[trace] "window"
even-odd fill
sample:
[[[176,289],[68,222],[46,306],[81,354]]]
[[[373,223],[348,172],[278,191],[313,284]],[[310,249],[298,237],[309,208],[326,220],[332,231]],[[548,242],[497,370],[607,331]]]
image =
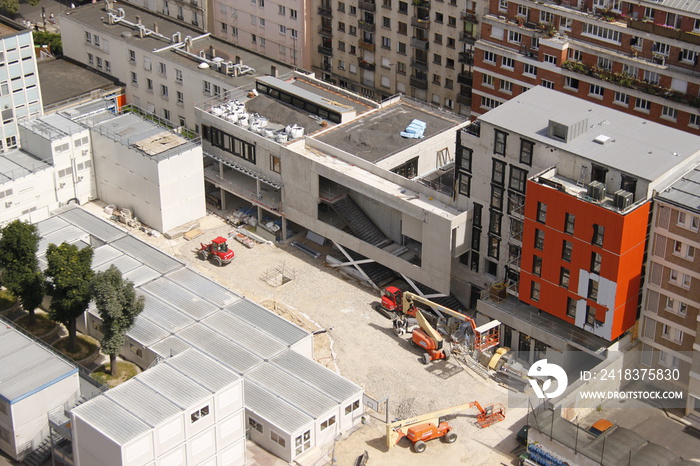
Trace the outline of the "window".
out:
[[[559,284],[563,287],[568,289],[569,285],[570,273],[569,269],[561,267],[560,272],[560,280]]]
[[[541,276],[542,268],[542,257],[538,256],[533,256],[533,267],[532,271],[533,275],[540,276]]]
[[[249,417],[248,422],[248,426],[253,429],[259,432],[259,433],[263,433],[263,426],[262,424],[251,417]]]
[[[17,143],[16,136],[8,136],[5,141],[7,148],[15,148],[17,147]]]
[[[506,147],[507,133],[496,129],[495,132],[494,153],[501,155],[505,155]]]
[[[525,193],[527,175],[527,171],[511,165],[510,172],[509,188],[521,193]]]
[[[512,93],[513,88],[513,84],[512,82],[501,79],[500,82],[500,90],[503,92],[510,93],[508,94]]]
[[[586,325],[593,326],[595,325],[595,321],[596,311],[594,308],[587,304],[586,309],[586,317],[585,321]]]
[[[677,225],[683,228],[688,229],[692,231],[697,231],[700,224],[700,217],[695,216],[687,214],[684,212],[678,212]]]
[[[491,191],[491,207],[496,210],[502,211],[503,203],[503,187],[498,186],[492,184]]]
[[[482,205],[476,203],[475,202],[473,206],[474,210],[473,221],[473,225],[476,227],[481,227],[482,225],[482,209],[483,209]],[[478,246],[477,248],[474,249],[478,249]]]
[[[565,221],[564,232],[568,234],[572,235],[574,234],[575,216],[575,215],[566,212],[565,217]]]
[[[439,65],[441,65],[442,59],[441,55],[437,54],[434,54],[433,57],[433,63]]]
[[[290,18],[295,20],[298,19],[298,11],[295,9],[290,9]]]
[[[481,99],[480,107],[486,109],[492,109],[497,107],[502,104],[501,103],[501,102],[489,97],[486,97],[482,96]]]
[[[507,12],[508,8],[508,0],[499,0],[498,6],[498,10],[503,12]]]
[[[680,362],[679,358],[668,353],[663,351],[659,351],[659,364],[673,369],[678,369],[680,365]],[[678,331],[681,333],[681,341],[682,339],[682,332]],[[700,407],[700,404],[697,405]]]
[[[541,202],[538,202],[537,213],[537,221],[541,223],[546,223],[547,206],[548,205]]]
[[[381,44],[383,48],[387,49],[391,49],[391,40],[387,37],[382,37]]]
[[[620,45],[621,32],[606,28],[601,26],[597,24],[589,23],[584,23],[583,28],[583,34],[591,36]]]
[[[527,165],[532,166],[532,160],[534,144],[533,142],[527,140],[521,139],[520,156],[520,162]]]
[[[466,196],[470,196],[471,175],[464,173],[459,173],[459,193]]]
[[[677,343],[681,343],[685,334],[680,330],[665,324],[662,326],[662,330],[661,335],[665,338],[673,341]]]
[[[148,78],[147,79],[147,91],[153,92],[153,83],[152,79]]]
[[[675,304],[674,299],[670,297],[666,297],[666,302],[665,306],[666,310],[674,311],[675,309]]]
[[[496,211],[491,210],[490,214],[489,229],[489,233],[491,233],[500,236],[501,232],[501,226],[502,214]]]
[[[571,262],[572,256],[573,243],[569,241],[564,240],[563,242],[562,249],[562,260],[569,262]]]
[[[282,25],[279,25],[279,33],[282,35],[286,35],[286,26]],[[345,27],[344,23],[339,23],[339,30],[344,31],[344,27]]]
[[[322,431],[332,426],[336,423],[336,415],[332,416],[328,419],[327,420],[322,422],[321,425],[321,431]]]
[[[257,44],[257,35],[255,34],[251,34],[251,43],[253,44]]]
[[[150,71],[152,70],[152,63],[150,58],[148,57],[144,57],[144,62],[143,62],[145,70]]]
[[[593,227],[594,231],[593,233],[592,244],[596,246],[601,246],[602,248],[603,242],[605,228],[602,225],[594,224]]]
[[[433,76],[432,80],[433,84],[441,85],[441,76],[438,74],[433,74]]]
[[[676,121],[677,117],[677,109],[670,107],[666,106],[662,106],[662,118],[665,118],[671,120]]]
[[[678,314],[682,316],[686,316],[687,314],[687,310],[688,306],[687,303],[681,302],[679,302]]]
[[[161,85],[161,91],[160,93],[162,97],[167,98],[168,96],[168,87],[164,85]]]
[[[542,250],[543,250],[544,244],[544,239],[545,235],[543,230],[536,229],[535,232],[535,240],[534,245],[535,249]]]
[[[574,318],[575,318],[576,312],[576,302],[573,298],[569,297],[567,297],[567,309],[566,313],[567,317]]]
[[[543,62],[549,63],[555,65],[557,64],[557,57],[554,56],[549,54],[544,54]]]
[[[596,302],[598,298],[598,294],[599,282],[595,280],[589,280],[588,291],[587,297],[592,300]]]
[[[284,16],[286,16],[286,7],[282,5],[278,5],[278,14]],[[344,11],[344,3],[340,2],[338,6],[338,10],[341,11],[341,7],[342,7],[342,11]]]
[[[408,4],[405,2],[401,1],[400,0],[398,9],[399,13],[407,14],[408,10]]]
[[[483,85],[489,87],[493,88],[494,86],[494,77],[490,75],[486,74],[482,74],[482,81]]]
[[[653,54],[656,54],[664,56],[668,56],[670,52],[670,47],[668,44],[660,42],[653,42],[652,46],[652,50]]]
[[[537,75],[537,71],[538,71],[537,67],[531,64],[527,63],[525,63],[523,69],[523,74],[528,75],[534,77]]]
[[[492,169],[492,183],[503,186],[505,182],[505,175],[506,163],[502,161],[494,159]]]
[[[549,80],[542,79],[541,81],[541,85],[546,88],[550,89],[554,89],[554,82]]]
[[[680,61],[687,63],[694,64],[696,63],[697,59],[697,52],[690,50],[685,49],[681,49],[680,56],[679,54]]]
[[[565,80],[564,87],[571,89],[578,90],[579,88],[579,81],[578,79],[567,76],[566,75]]]
[[[407,35],[407,23],[399,22],[398,25],[398,33],[402,35]]]
[[[484,58],[483,56],[484,61],[489,63],[494,64],[496,63],[496,55],[492,52],[488,51],[484,51]]]
[[[351,5],[349,8],[349,14],[355,16],[356,16],[357,12],[357,10],[356,6]]]
[[[505,57],[502,57],[502,65],[500,65],[504,68],[508,68],[512,70],[514,69],[514,61],[512,58],[503,56]]]
[[[184,96],[183,92],[179,91],[177,91],[177,104],[181,104],[180,105],[184,104]]]
[[[520,44],[522,40],[522,35],[518,32],[513,30],[509,30],[508,33],[508,42],[518,44]]]
[[[517,16],[520,16],[527,20],[529,13],[529,9],[528,7],[524,5],[518,4],[517,7]]]
[[[443,23],[444,19],[444,15],[442,13],[438,12],[436,12],[435,15],[435,22],[438,23]]]
[[[597,64],[598,68],[609,71],[612,71],[613,64],[613,60],[609,58],[605,57],[598,57]]]
[[[85,32],[85,38],[87,43],[92,43],[92,34],[90,32],[86,31]]]
[[[278,444],[282,447],[285,447],[286,445],[285,439],[282,436],[271,430],[270,433],[270,437],[272,441]]]
[[[531,289],[530,298],[534,301],[539,301],[540,297],[540,285],[537,281],[532,281],[531,284]]]
[[[600,97],[602,98],[604,94],[604,88],[601,86],[594,84],[590,84],[589,87],[589,95],[592,96],[596,97]]]
[[[193,423],[205,417],[209,414],[209,407],[208,405],[196,411],[191,414],[191,422]]]
[[[488,256],[497,260],[499,259],[500,240],[496,236],[489,235],[488,248]]]
[[[131,74],[131,81],[132,85],[138,86],[138,78],[137,73],[136,73],[132,71]]]
[[[579,50],[571,48],[569,48],[568,55],[569,59],[573,61],[578,61],[578,62],[582,61],[582,52]]]
[[[90,53],[88,53],[88,63],[91,67],[94,63],[94,56]]]
[[[134,50],[128,50],[128,58],[130,63],[134,64],[136,61],[136,55]]]
[[[628,106],[629,104],[629,95],[621,92],[615,91],[614,96],[614,103],[621,104]]]
[[[203,81],[203,92],[206,94],[211,95],[211,83],[207,81]]]

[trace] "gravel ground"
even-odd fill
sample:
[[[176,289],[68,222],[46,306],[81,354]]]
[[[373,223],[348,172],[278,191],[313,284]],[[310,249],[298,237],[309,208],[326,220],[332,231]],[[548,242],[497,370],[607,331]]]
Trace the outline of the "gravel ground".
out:
[[[219,235],[226,236],[231,228],[217,216],[208,215],[199,221],[204,235],[192,241],[150,237],[139,231],[132,233],[187,263],[195,269],[234,291],[259,303],[311,331],[325,328],[327,332],[315,336],[315,359],[363,387],[367,395],[375,399],[389,398],[391,420],[423,414],[476,400],[483,405],[502,403],[507,406],[507,390],[490,380],[486,381],[455,361],[441,361],[425,366],[419,362],[420,352],[392,334],[390,321],[373,309],[373,303],[378,301],[378,292],[346,277],[324,263],[325,254],[315,260],[289,245],[258,245],[250,250],[231,238],[229,245],[237,255],[232,263],[221,268],[197,259],[194,252],[200,241],[205,242]],[[390,450],[384,444],[384,414],[367,409],[368,423],[337,442],[333,455],[338,465],[353,465],[356,457],[367,451],[370,465],[457,464],[482,465],[516,464],[509,453],[516,447],[514,434],[524,422],[525,411],[512,410],[504,421],[484,430],[473,425],[477,409],[466,410],[451,421],[459,437],[455,444],[445,444],[437,440],[430,442],[425,453],[419,455],[412,452],[406,439]],[[270,286],[264,277],[283,267],[294,279],[280,286]],[[106,219],[99,203],[87,205],[87,209]],[[323,250],[318,245],[308,242],[314,249]],[[297,241],[306,242],[301,236]]]

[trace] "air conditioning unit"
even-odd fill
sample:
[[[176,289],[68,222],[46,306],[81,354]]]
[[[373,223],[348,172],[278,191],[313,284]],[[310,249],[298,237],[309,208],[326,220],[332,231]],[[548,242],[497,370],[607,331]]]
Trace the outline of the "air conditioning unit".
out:
[[[624,210],[631,206],[633,202],[633,193],[620,189],[614,193],[614,206],[620,210]]]
[[[606,189],[604,184],[598,181],[594,181],[589,184],[587,190],[587,195],[596,201],[600,201],[604,200],[606,193]]]

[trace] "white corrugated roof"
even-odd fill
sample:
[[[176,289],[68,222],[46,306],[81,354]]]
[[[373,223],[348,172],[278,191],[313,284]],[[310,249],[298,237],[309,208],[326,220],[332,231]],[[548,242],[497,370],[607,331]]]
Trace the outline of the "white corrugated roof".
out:
[[[200,320],[217,311],[218,307],[205,299],[200,295],[184,288],[177,283],[162,277],[141,287],[141,289],[169,304],[196,320]]]
[[[263,418],[274,425],[276,429],[280,429],[288,434],[292,434],[304,428],[310,427],[313,422],[312,418],[269,391],[248,380],[244,380],[244,387],[246,414],[253,417],[257,415]]]
[[[150,427],[145,423],[116,403],[103,395],[101,395],[90,400],[72,409],[71,412],[72,416],[78,417],[98,431],[119,445],[123,445],[137,438],[150,431]]]
[[[104,395],[127,410],[133,415],[151,426],[155,427],[181,413],[183,409],[170,402],[167,398],[145,385],[137,382],[138,376],[137,376],[115,388],[108,390]]]
[[[159,364],[138,375],[138,381],[148,386],[168,399],[183,409],[189,409],[206,400],[211,396],[212,392],[176,370],[169,366],[164,364]]]
[[[226,307],[226,310],[253,326],[262,330],[288,345],[292,345],[311,335],[305,330],[259,305],[246,299],[238,301]]]
[[[219,311],[203,320],[202,323],[217,332],[225,336],[233,337],[235,342],[263,359],[267,360],[287,349],[287,345],[263,331],[246,323],[229,312],[223,311]]]
[[[195,349],[188,349],[175,357],[167,359],[162,363],[170,366],[186,375],[200,384],[213,392],[217,392],[238,381],[241,380],[240,376],[228,369],[223,365]]]

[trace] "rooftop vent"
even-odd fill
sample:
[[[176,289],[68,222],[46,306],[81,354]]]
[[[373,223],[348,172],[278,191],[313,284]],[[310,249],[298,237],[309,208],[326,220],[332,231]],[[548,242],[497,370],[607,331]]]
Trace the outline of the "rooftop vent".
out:
[[[557,121],[553,120],[549,120],[548,127],[548,136],[565,142],[569,142],[587,131],[588,124],[588,120],[587,118],[577,121],[576,120],[563,118],[562,120]]]
[[[609,143],[613,141],[611,137],[604,135],[601,134],[596,137],[593,141],[596,143],[603,145],[607,145]]]

